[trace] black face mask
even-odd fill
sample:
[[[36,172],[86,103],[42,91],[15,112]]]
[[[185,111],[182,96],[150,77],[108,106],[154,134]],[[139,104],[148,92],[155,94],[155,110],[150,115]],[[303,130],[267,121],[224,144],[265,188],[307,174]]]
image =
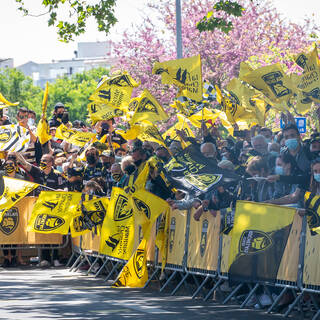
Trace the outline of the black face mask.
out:
[[[136,168],[135,165],[129,165],[125,168],[125,172],[126,171],[128,175],[130,175],[134,172]]]
[[[135,161],[134,162],[135,166],[138,167],[141,165],[142,161],[142,159],[139,160]]]
[[[63,113],[58,113],[56,114],[56,118],[57,118],[61,119],[63,115]]]
[[[89,165],[90,164],[91,166],[91,164],[95,164],[96,162],[96,157],[94,155],[90,154],[87,156],[86,155],[86,159]]]

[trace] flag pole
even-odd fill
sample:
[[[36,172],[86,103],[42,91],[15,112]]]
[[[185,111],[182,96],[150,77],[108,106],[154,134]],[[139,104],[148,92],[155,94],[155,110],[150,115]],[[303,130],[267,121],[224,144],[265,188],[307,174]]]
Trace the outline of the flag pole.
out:
[[[182,39],[181,20],[181,0],[176,0],[176,37],[177,55],[177,59],[179,59],[183,58],[182,47]]]

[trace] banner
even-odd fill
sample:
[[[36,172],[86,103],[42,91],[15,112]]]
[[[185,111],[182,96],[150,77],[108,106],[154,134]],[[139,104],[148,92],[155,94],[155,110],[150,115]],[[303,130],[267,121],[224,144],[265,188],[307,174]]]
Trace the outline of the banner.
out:
[[[165,167],[169,181],[172,183],[175,188],[185,190],[198,196],[199,195],[210,191],[222,184],[236,184],[240,177],[232,172],[219,168],[214,161],[209,158],[204,157],[197,146],[190,145],[173,158]]]
[[[63,124],[62,124],[57,128],[55,136],[59,139],[65,140],[66,141],[77,146],[83,147],[89,142],[96,137],[96,133],[77,131],[79,130],[73,129],[69,129]]]
[[[297,86],[302,93],[304,98],[303,101],[309,103],[313,101],[319,103],[320,103],[320,71],[319,67],[320,67],[317,49],[315,45],[313,49],[310,53],[301,53],[297,55],[294,59],[297,65],[298,65],[303,69],[303,73],[299,80],[300,80]]]
[[[312,234],[319,233],[320,233],[320,196],[319,196],[314,193],[308,192],[309,191],[305,192],[304,201],[305,206],[308,225],[310,229]]]
[[[244,201],[237,201],[233,229],[231,233],[231,244],[229,256],[229,277],[231,281],[246,281],[250,282],[265,281],[273,282],[276,280],[280,264],[288,239],[296,209],[292,208],[267,204]]]
[[[217,213],[215,218],[209,211],[202,214],[199,221],[196,221],[193,217],[195,210],[194,208],[191,213],[190,224],[189,238],[188,247],[188,254],[187,265],[188,269],[198,269],[214,271],[218,270],[219,243],[220,233],[220,212]]]
[[[81,199],[81,193],[73,192],[44,191],[42,191],[33,209],[31,217],[29,221],[27,231],[32,231],[42,233],[53,233],[68,234],[71,221],[72,217],[76,211],[76,208],[79,203]]]
[[[134,113],[130,122],[132,124],[136,124],[134,123],[144,121],[146,120],[152,123],[154,123],[158,121],[167,120],[168,116],[161,105],[159,103],[151,94],[146,88],[140,95],[139,97],[134,98],[131,100],[130,105],[135,105],[135,109]]]
[[[4,185],[4,190],[0,198],[0,223],[5,213],[5,212],[15,205],[19,201],[40,185],[38,184],[18,179],[11,178],[7,177],[3,177]]]
[[[30,136],[29,131],[25,128],[19,125],[12,124],[10,125],[0,126],[0,151],[2,151],[23,152],[27,150],[30,142]]]
[[[123,74],[114,76],[110,78],[106,77],[103,77],[98,84],[97,88],[93,94],[91,95],[89,99],[94,101],[98,103],[106,104],[112,106],[116,108],[126,108],[130,101],[133,88],[139,85],[128,73],[124,72]]]
[[[122,189],[117,187],[113,187],[107,212],[102,226],[100,248],[99,253],[125,260],[128,260],[131,256],[133,252],[134,235],[135,231],[134,224],[134,219],[132,203],[129,199],[130,196]]]
[[[94,125],[97,121],[103,120],[107,120],[111,119],[115,117],[119,117],[124,115],[124,111],[120,109],[109,106],[105,104],[92,102],[87,105],[88,110],[90,119]]]
[[[288,101],[294,92],[294,88],[290,78],[286,75],[282,69],[281,65],[278,63],[272,65],[261,67],[250,72],[242,76],[240,79],[247,82],[253,87],[260,91],[268,98],[272,101],[276,103],[280,103]]]
[[[202,78],[201,59],[200,55],[192,57],[162,62],[155,62],[152,72],[154,74],[161,74],[162,82],[164,84],[173,84],[177,86],[182,90],[180,94],[196,101],[200,101],[203,99],[202,88]]]

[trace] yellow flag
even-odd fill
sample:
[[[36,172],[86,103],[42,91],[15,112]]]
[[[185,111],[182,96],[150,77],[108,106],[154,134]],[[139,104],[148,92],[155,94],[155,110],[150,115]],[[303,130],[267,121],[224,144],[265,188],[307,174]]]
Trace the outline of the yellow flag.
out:
[[[256,69],[244,75],[239,79],[245,81],[255,88],[260,91],[268,98],[272,101],[276,103],[280,103],[285,102],[292,96],[294,92],[294,88],[290,78],[286,75],[282,69],[281,65],[279,63],[267,66]]]
[[[179,139],[178,138],[178,134],[177,136],[176,130],[182,131],[189,137],[195,137],[194,134],[190,128],[185,117],[183,115],[177,114],[178,121],[175,125],[171,127],[164,133],[162,135],[163,138],[169,137],[173,140]]]
[[[137,190],[130,199],[135,216],[136,219],[139,219],[139,224],[142,225],[143,238],[137,249],[133,254],[127,264],[126,264],[113,285],[115,287],[143,287],[148,279],[146,249],[147,242],[150,237],[150,233],[153,225],[158,216],[163,212],[164,213],[169,210],[169,206],[167,202],[145,190]]]
[[[146,120],[152,123],[163,120],[167,120],[168,116],[162,107],[159,103],[151,94],[146,88],[139,97],[133,99],[130,104],[135,103],[135,111],[133,115],[130,123],[133,124],[137,122],[145,121]]]
[[[243,61],[240,64],[239,77],[240,79],[247,74],[253,71],[254,69],[249,66],[250,65]]]
[[[63,124],[62,124],[57,128],[56,132],[56,136],[58,139],[62,139],[72,144],[82,147],[86,145],[89,142],[96,137],[96,134],[89,132],[85,132],[79,131],[75,129],[69,129]]]
[[[27,231],[31,231],[41,233],[51,233],[68,234],[69,228],[73,215],[76,214],[76,209],[81,199],[81,193],[75,192],[42,191],[33,209],[31,217],[28,223]]]
[[[261,109],[257,110],[256,105],[252,102],[251,97],[257,94],[256,90],[250,88],[246,85],[236,78],[233,78],[226,87],[230,94],[232,99],[235,101],[236,109],[232,113],[233,117],[235,121],[243,120],[250,124],[250,123],[254,122],[260,125],[260,126],[264,126],[264,117],[260,117]],[[259,115],[256,113],[259,112]]]
[[[106,214],[109,203],[109,199],[104,197],[85,201],[81,202],[83,203],[78,205],[75,212],[70,225],[71,232],[71,236],[74,237],[84,234],[88,232],[97,230],[98,234],[102,225],[104,218]]]
[[[41,144],[44,144],[51,139],[51,136],[49,132],[49,128],[48,123],[46,119],[47,115],[46,114],[47,110],[48,94],[48,81],[46,84],[43,100],[42,105],[42,115],[37,127],[36,135],[37,135]]]
[[[126,108],[130,101],[133,88],[139,85],[132,77],[126,73],[109,78],[105,77],[104,76],[98,85],[94,93],[91,95],[89,99],[94,101],[98,103],[106,104],[118,108]]]
[[[92,102],[87,105],[88,110],[90,119],[94,125],[97,121],[103,120],[107,120],[111,119],[115,117],[119,117],[124,115],[124,111],[120,109],[109,106],[105,104]]]
[[[303,69],[303,73],[300,79],[300,81],[297,87],[301,91],[303,95],[305,100],[310,102],[312,101],[320,103],[320,68],[319,70],[320,65],[318,55],[317,48],[315,45],[313,49],[310,53],[301,53],[295,57],[295,62]]]
[[[219,117],[220,113],[215,113],[211,110],[207,108],[202,108],[204,109],[200,111],[193,115],[189,117],[188,118],[188,119],[192,124],[198,128],[201,128],[201,122],[202,120],[206,121],[210,120],[214,123],[217,119]],[[209,122],[206,126],[210,126]]]
[[[19,125],[13,124],[10,125],[0,126],[0,151],[6,151],[23,152],[27,150],[30,142],[30,135],[27,129]]]
[[[0,197],[0,223],[2,220],[3,216],[13,205],[39,186],[39,184],[34,183],[18,179],[11,178],[7,177],[3,177],[4,183],[4,190],[1,196]]]
[[[143,122],[143,123],[136,124],[132,125],[130,129],[126,132],[122,130],[116,130],[116,133],[120,134],[124,139],[129,140],[133,140],[137,138],[143,141],[148,141],[155,142],[165,147],[166,147],[165,141],[164,140],[157,128],[157,127],[151,124]]]
[[[18,106],[19,104],[19,102],[12,103],[10,102],[0,93],[0,102],[2,109],[3,107],[12,106]]]
[[[171,60],[160,63],[161,62],[155,62],[152,72],[154,74],[161,74],[163,84],[173,84],[177,86],[181,89],[181,94],[192,99],[196,101],[200,101],[203,99],[202,92],[203,89],[202,84],[202,76],[201,59],[200,55],[192,57],[174,60]]]
[[[113,187],[107,212],[102,226],[100,247],[99,252],[100,253],[117,258],[127,260],[131,257],[133,250],[135,231],[135,226],[134,222],[133,209],[129,200],[130,195],[129,195],[122,189],[117,187]]]

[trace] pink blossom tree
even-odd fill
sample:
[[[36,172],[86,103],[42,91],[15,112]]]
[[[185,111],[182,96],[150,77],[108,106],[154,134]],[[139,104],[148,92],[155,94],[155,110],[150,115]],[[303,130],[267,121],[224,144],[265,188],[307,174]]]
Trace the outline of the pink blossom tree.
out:
[[[238,76],[240,61],[246,61],[249,57],[254,56],[257,63],[261,65],[277,62],[286,63],[288,69],[292,68],[292,62],[288,61],[289,54],[297,53],[304,49],[314,41],[310,36],[319,30],[311,21],[306,20],[304,24],[300,25],[282,20],[275,8],[266,0],[258,1],[240,0],[239,3],[246,9],[241,17],[230,17],[234,28],[227,34],[217,30],[213,32],[209,31],[199,33],[196,27],[197,22],[202,19],[213,6],[216,1],[204,0],[183,1],[182,8],[182,37],[184,58],[201,53],[203,78],[215,84],[224,85],[232,78]],[[154,5],[149,4],[150,15],[146,17],[144,23],[125,33],[121,42],[115,44],[115,51],[118,61],[116,68],[126,70],[137,80],[141,81],[141,88],[148,88],[165,107],[170,104],[177,90],[161,84],[160,76],[151,74],[152,66],[155,61],[163,61],[176,58],[175,33],[175,12],[174,1],[166,0],[159,0]],[[274,54],[276,52],[285,54]]]

